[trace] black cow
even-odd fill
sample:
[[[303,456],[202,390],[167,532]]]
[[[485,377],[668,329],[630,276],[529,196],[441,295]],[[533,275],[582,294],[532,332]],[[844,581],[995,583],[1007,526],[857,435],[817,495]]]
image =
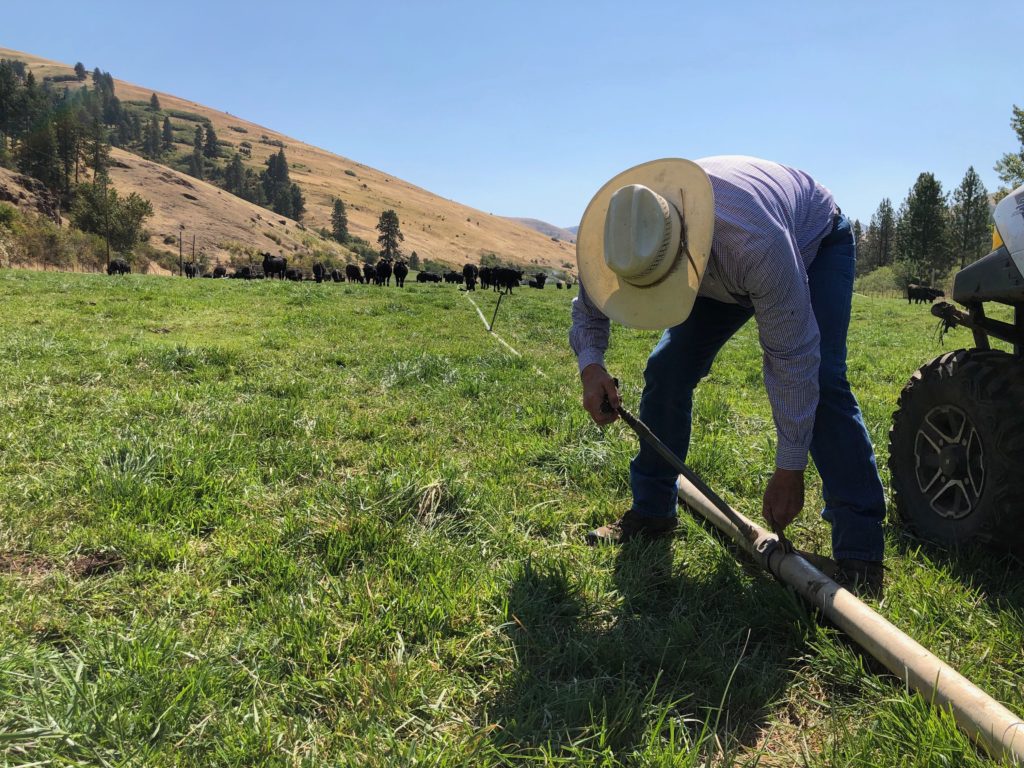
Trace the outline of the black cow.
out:
[[[345,269],[345,276],[348,282],[355,282],[362,283],[363,281],[361,270],[358,265],[352,264],[346,264]]]
[[[481,288],[485,290],[490,287],[493,274],[493,268],[485,266],[479,268],[479,276]]]
[[[497,267],[492,270],[492,281],[496,291],[511,293],[513,287],[519,286],[524,273],[523,270],[518,270],[502,267]]]
[[[365,283],[371,284],[375,282],[376,278],[376,271],[374,266],[369,264],[364,264],[363,269],[363,275]]]
[[[547,278],[546,274],[542,272],[536,274],[535,279],[529,281],[529,286],[535,288],[539,289],[543,289]]]
[[[907,297],[908,303],[930,303],[936,298],[945,296],[944,292],[939,289],[910,283],[907,287]]]
[[[287,268],[287,259],[282,256],[273,256],[268,252],[263,254],[263,260],[262,264],[265,277],[269,279],[276,277],[280,279],[285,279]]]
[[[336,283],[343,282],[345,278],[341,272],[335,268],[331,270],[330,275],[332,281]]]
[[[462,284],[464,278],[462,274],[453,270],[450,270],[443,275],[443,279],[445,283],[456,284]]]
[[[228,272],[226,267],[222,265],[217,265],[213,272],[213,278],[223,278],[227,277]]]
[[[298,282],[303,280],[303,274],[301,270],[296,268],[287,268],[285,274],[285,278],[289,280]]]
[[[129,264],[125,259],[119,258],[115,258],[108,263],[107,270],[107,275],[121,275],[128,274],[132,271]]]
[[[404,261],[398,260],[393,267],[393,271],[397,287],[404,287],[404,283],[409,271],[408,267]]]
[[[393,269],[391,260],[381,260],[376,266],[376,277],[375,281],[377,285],[381,286],[385,285],[389,287]]]
[[[474,291],[476,282],[479,274],[478,266],[468,263],[464,265],[462,272],[467,291]]]
[[[185,277],[190,279],[195,278],[199,275],[199,269],[196,263],[190,261],[184,264],[183,269]]]
[[[253,270],[251,266],[244,266],[234,272],[231,276],[232,278],[249,280],[253,279]]]
[[[327,273],[326,267],[319,261],[314,263],[313,270],[314,279],[318,284],[323,282],[324,278]]]
[[[442,277],[434,273],[422,271],[417,274],[416,281],[423,283],[429,282],[438,283],[442,281]]]

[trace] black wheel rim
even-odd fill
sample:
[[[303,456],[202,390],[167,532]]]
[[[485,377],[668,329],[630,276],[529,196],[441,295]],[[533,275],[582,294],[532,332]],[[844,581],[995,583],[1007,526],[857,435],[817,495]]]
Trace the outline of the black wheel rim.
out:
[[[976,508],[984,486],[984,458],[983,447],[977,431],[965,412],[956,406],[944,405],[929,410],[917,432],[915,443],[916,477],[920,490],[935,513],[944,519],[959,520],[969,516]]]

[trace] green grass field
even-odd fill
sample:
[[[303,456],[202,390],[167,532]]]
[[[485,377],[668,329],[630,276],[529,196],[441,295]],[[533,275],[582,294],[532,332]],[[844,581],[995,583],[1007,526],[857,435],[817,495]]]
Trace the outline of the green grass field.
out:
[[[621,423],[601,432],[580,409],[575,363],[566,341],[570,294],[523,289],[503,302],[495,330],[523,355],[517,358],[486,333],[473,306],[452,286],[375,287],[35,273],[5,270],[0,275],[0,747],[4,765],[325,765],[992,766],[955,727],[830,628],[822,627],[793,595],[744,561],[707,526],[688,517],[672,545],[590,549],[581,544],[585,530],[624,511],[629,501],[627,466],[637,442]],[[981,553],[953,559],[916,543],[888,524],[889,582],[880,612],[1004,703],[1024,712],[1024,586],[1014,563]],[[698,396],[691,465],[728,500],[754,518],[773,463],[774,436],[753,323],[728,344]],[[921,361],[971,341],[963,330],[941,340],[926,307],[856,296],[849,371],[883,463],[889,418],[901,386]],[[657,334],[616,329],[608,364],[622,381],[626,406],[636,408],[643,364]],[[797,546],[828,552],[828,528],[817,516],[818,484],[810,471],[807,509],[791,530]],[[475,296],[488,318],[496,295]]]

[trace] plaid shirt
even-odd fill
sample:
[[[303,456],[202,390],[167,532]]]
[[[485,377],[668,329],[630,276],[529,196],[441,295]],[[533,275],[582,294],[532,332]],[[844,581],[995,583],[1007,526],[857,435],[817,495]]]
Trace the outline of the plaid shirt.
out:
[[[831,193],[802,171],[757,158],[737,156],[717,156],[696,161],[709,175],[715,197],[715,224],[710,258],[697,295],[753,308],[763,352],[764,378],[777,432],[776,466],[785,469],[805,469],[818,399],[819,333],[810,302],[807,271],[823,238],[831,231],[836,208]],[[610,334],[609,321],[588,299],[583,284],[573,304],[569,343],[577,356],[580,370],[593,363],[603,365]]]

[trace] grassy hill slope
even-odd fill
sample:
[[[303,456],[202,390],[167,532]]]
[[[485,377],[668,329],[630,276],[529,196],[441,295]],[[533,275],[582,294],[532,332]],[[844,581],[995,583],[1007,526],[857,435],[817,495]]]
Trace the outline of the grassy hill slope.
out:
[[[575,243],[576,237],[576,233],[567,229],[553,225],[544,221],[530,218],[512,217],[508,217],[513,221],[528,227],[548,237],[567,242],[568,243]]]
[[[163,113],[170,114],[178,135],[188,138],[197,121],[187,115],[211,122],[229,152],[246,141],[252,145],[249,165],[262,170],[268,157],[283,145],[290,165],[291,180],[301,186],[308,202],[304,224],[311,232],[328,227],[333,198],[340,197],[347,206],[351,233],[375,244],[377,219],[382,211],[392,207],[398,213],[405,238],[404,251],[453,265],[478,261],[483,253],[495,253],[499,258],[529,266],[574,269],[574,245],[556,241],[511,220],[444,199],[392,175],[304,143],[254,123],[171,94],[157,92]],[[251,230],[251,213],[245,206],[236,209],[218,205],[208,211],[199,205],[188,210],[188,222],[178,221],[180,189],[152,182],[152,169],[126,160],[130,168],[118,170],[115,180],[119,187],[150,190],[155,210],[159,212],[153,245],[173,250],[162,243],[162,237],[177,234],[178,225],[185,222],[203,238],[202,246],[212,257],[227,258],[231,251],[219,237],[229,235],[218,226],[226,215],[233,219],[227,226],[235,233]],[[37,77],[73,74],[73,67],[2,47],[0,57],[24,60]],[[148,102],[153,90],[116,79],[116,94],[122,101]],[[254,230],[250,244],[262,249],[268,244],[262,233]],[[298,236],[284,247],[285,254],[304,238]],[[289,251],[300,254],[314,249],[312,244]]]
[[[571,292],[522,290],[503,300],[495,329],[523,355],[515,356],[486,333],[466,295],[449,286],[372,287],[1,271],[7,321],[0,339],[0,625],[0,728],[7,762],[89,765],[328,765],[825,766],[993,767],[951,723],[809,613],[798,600],[683,511],[680,533],[669,543],[590,549],[581,543],[586,530],[625,510],[635,437],[620,423],[598,430],[581,410],[575,364],[564,338]],[[1011,562],[990,556],[949,556],[923,549],[888,523],[888,591],[879,611],[1017,712],[1024,710],[1024,583]],[[691,466],[736,507],[756,517],[772,463],[774,429],[763,387],[755,326],[749,323],[725,348],[696,394]],[[850,376],[884,467],[888,416],[912,368],[942,351],[926,307],[855,296],[850,341]],[[617,328],[608,366],[623,380],[624,401],[636,408],[644,360],[658,334]],[[828,551],[828,526],[818,517],[820,486],[810,471],[806,509],[790,531],[797,547]],[[480,292],[474,298],[489,319],[497,298]],[[945,348],[970,343],[969,332],[954,329]]]

